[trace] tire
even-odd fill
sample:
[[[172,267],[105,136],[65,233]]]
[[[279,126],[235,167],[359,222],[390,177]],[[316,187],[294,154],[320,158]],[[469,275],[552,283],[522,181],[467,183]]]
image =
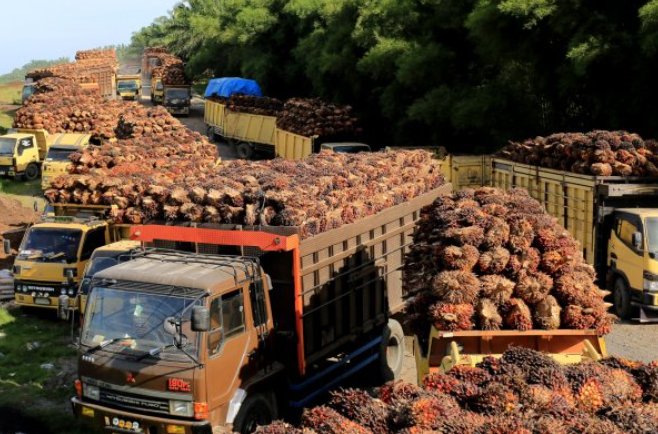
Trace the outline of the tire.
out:
[[[402,327],[398,321],[391,319],[390,318],[382,333],[382,341],[379,348],[379,357],[376,362],[377,366],[374,379],[379,383],[383,383],[394,380],[399,379],[401,375],[403,365],[405,348],[404,347],[404,333]]]
[[[238,158],[247,160],[251,160],[254,156],[254,152],[253,147],[249,144],[244,142],[237,145],[237,152]]]
[[[246,398],[241,407],[239,412],[234,421],[233,426],[233,431],[242,434],[250,434],[254,432],[258,426],[266,425],[277,419],[276,403],[274,398],[261,394],[255,394]]]
[[[631,318],[632,314],[631,295],[628,287],[623,279],[618,277],[614,282],[613,291],[613,296],[615,311],[616,315],[622,319],[627,320]]]
[[[27,166],[27,167],[25,171],[24,176],[27,181],[32,181],[38,178],[40,173],[39,167],[36,164],[32,163]]]
[[[207,129],[207,136],[210,141],[214,143],[215,141],[216,143],[216,135],[215,135],[213,127],[210,127],[210,125]]]

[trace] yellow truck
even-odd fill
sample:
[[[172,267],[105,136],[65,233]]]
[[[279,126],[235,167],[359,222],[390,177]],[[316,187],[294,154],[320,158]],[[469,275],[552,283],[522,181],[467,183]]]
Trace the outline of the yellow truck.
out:
[[[86,266],[95,250],[110,243],[127,237],[126,226],[112,224],[104,218],[108,208],[100,206],[55,205],[51,216],[44,217],[43,222],[29,227],[21,244],[13,266],[15,300],[18,305],[56,309],[58,305],[58,296],[63,295],[71,296],[75,294]]]
[[[11,133],[0,137],[0,177],[9,177],[17,180],[24,179],[30,181],[37,179],[41,171],[41,166],[47,156],[48,149],[52,146],[60,146],[88,143],[90,136],[82,134],[57,134],[51,135],[45,130],[19,129]]]
[[[140,74],[132,74],[130,75],[118,75],[116,81],[116,85],[117,95],[124,100],[135,100],[141,93],[141,86],[142,86]]]
[[[524,188],[580,242],[584,258],[595,267],[601,284],[611,290],[616,314],[624,319],[630,319],[638,312],[637,320],[645,322],[658,320],[658,179],[611,176],[605,177],[579,174],[518,163],[502,158],[492,157],[492,186],[508,189],[515,187]]]
[[[42,166],[42,188],[45,190],[50,187],[50,182],[55,178],[61,175],[67,174],[67,168],[71,163],[69,158],[72,153],[79,151],[89,146],[91,138],[89,134],[65,134],[49,146],[45,159]]]
[[[430,373],[446,372],[456,366],[475,366],[486,357],[501,357],[503,352],[512,347],[520,347],[529,348],[549,354],[560,364],[574,364],[589,360],[598,360],[608,355],[604,339],[593,330],[542,330],[520,331],[513,330],[485,331],[474,330],[453,332],[441,331],[432,326],[428,341],[422,341],[416,336],[414,343],[414,352],[416,360],[418,384]]]
[[[162,104],[166,108],[168,112],[174,115],[184,115],[186,116],[190,114],[192,94],[191,93],[191,85],[171,85],[163,82],[163,100]]]
[[[370,147],[365,144],[348,142],[344,143],[320,142],[317,137],[308,137],[299,135],[277,128],[275,116],[268,116],[235,112],[227,108],[224,103],[206,98],[204,120],[208,129],[208,134],[211,139],[220,138],[235,146],[239,159],[252,159],[258,154],[262,154],[294,160],[306,158],[310,155],[323,149],[328,149],[338,152],[370,152]]]

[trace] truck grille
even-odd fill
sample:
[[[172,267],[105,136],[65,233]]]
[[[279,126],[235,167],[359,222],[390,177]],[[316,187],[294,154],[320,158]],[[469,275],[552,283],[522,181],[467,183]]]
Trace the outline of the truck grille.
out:
[[[117,392],[105,389],[100,389],[100,402],[111,405],[131,409],[138,409],[156,413],[169,414],[169,400],[150,397],[146,398],[142,396],[135,395]]]

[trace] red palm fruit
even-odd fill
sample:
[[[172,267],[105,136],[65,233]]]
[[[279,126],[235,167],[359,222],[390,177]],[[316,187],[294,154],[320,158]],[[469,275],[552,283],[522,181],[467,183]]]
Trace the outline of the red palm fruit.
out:
[[[480,330],[499,330],[502,326],[503,321],[496,304],[489,299],[484,298],[479,300],[476,310],[477,324],[478,322]]]
[[[419,398],[411,403],[411,410],[413,421],[415,426],[427,429],[439,429],[445,419],[455,419],[461,416],[461,409],[456,401],[452,397],[445,395],[440,396],[427,396]]]
[[[514,295],[522,300],[526,303],[534,306],[546,297],[552,288],[553,284],[553,279],[549,276],[543,273],[539,272],[531,274],[523,272],[519,274],[519,276],[515,288]]]
[[[426,390],[440,392],[438,393],[452,394],[458,387],[460,383],[455,377],[442,373],[432,373],[423,378],[423,386]]]
[[[438,297],[441,301],[453,304],[473,304],[477,297],[480,291],[480,281],[474,273],[463,271],[443,271],[433,278],[432,282],[433,294]]]
[[[484,274],[500,274],[507,266],[510,259],[510,252],[506,249],[502,247],[497,247],[483,252],[479,258],[478,265],[479,271]]]
[[[510,388],[500,383],[494,381],[484,385],[480,393],[478,394],[469,401],[469,407],[476,412],[488,415],[498,415],[513,412],[517,407],[519,402],[518,398]]]
[[[448,246],[437,249],[436,256],[442,265],[451,270],[471,271],[477,263],[480,255],[478,249],[470,245],[465,245],[463,246]]]
[[[495,275],[488,275],[480,277],[481,287],[481,296],[488,299],[498,306],[502,306],[508,302],[513,293],[515,285],[512,281],[501,276]]]
[[[469,304],[458,304],[438,303],[431,308],[431,317],[434,325],[438,330],[451,331],[471,330],[473,327],[472,319],[474,312],[473,306]]]
[[[538,250],[531,247],[521,249],[518,253],[511,255],[506,271],[511,277],[517,277],[521,272],[532,273],[536,272],[540,263],[540,256]]]
[[[599,381],[595,378],[590,378],[584,382],[582,386],[575,392],[575,398],[577,406],[583,411],[593,414],[597,412],[602,407],[604,402],[603,389]]]
[[[487,382],[491,380],[491,376],[484,370],[480,368],[464,365],[459,365],[450,369],[446,374],[461,381],[470,384],[477,386],[481,386]]]
[[[386,433],[388,429],[387,421],[388,413],[386,406],[382,401],[373,399],[369,394],[362,390],[354,389],[341,389],[331,393],[331,398],[329,406],[347,418],[369,429],[374,433]]]
[[[482,210],[485,214],[496,217],[505,217],[508,211],[504,205],[497,203],[488,203],[482,206]]]
[[[497,217],[493,217],[489,219],[484,235],[483,246],[487,248],[493,248],[503,246],[508,242],[510,234],[510,226],[506,223],[504,219]]]
[[[389,382],[380,387],[378,393],[380,399],[386,404],[392,404],[397,401],[408,401],[416,399],[425,394],[424,390],[417,386],[400,380]]]
[[[595,163],[591,165],[590,170],[593,175],[598,176],[611,176],[613,172],[612,167],[610,164],[606,163]]]
[[[509,417],[505,415],[500,416],[495,416],[478,428],[475,434],[533,434],[530,428],[526,427],[526,422],[520,418],[514,417]]]
[[[517,252],[530,248],[534,239],[535,235],[532,224],[526,219],[520,216],[515,216],[515,217],[508,219],[508,221],[510,228],[509,245],[512,251]]]
[[[511,329],[523,331],[530,330],[533,328],[533,324],[531,312],[528,306],[523,300],[516,298],[511,298],[507,305],[506,313],[504,317],[504,324]]]
[[[556,299],[553,296],[549,295],[534,306],[533,318],[536,325],[539,329],[552,330],[560,328],[561,318],[561,308]]]
[[[565,426],[569,429],[568,433],[571,434],[599,433],[606,434],[631,434],[625,431],[624,431],[612,422],[608,420],[599,418],[593,415],[585,413],[581,413],[576,417],[570,418],[564,421]]]
[[[373,432],[344,417],[335,411],[327,407],[321,406],[310,409],[304,411],[301,423],[303,427],[312,429],[318,434],[373,434]]]
[[[569,390],[568,398],[561,394],[541,385],[529,385],[520,395],[520,404],[539,414],[544,414],[561,418],[565,418],[572,414],[574,410],[574,401]]]
[[[634,376],[641,387],[643,392],[643,397],[645,401],[654,402],[658,402],[658,366],[653,364],[642,366],[634,370]]]
[[[563,275],[555,279],[554,289],[554,293],[557,299],[564,305],[573,305],[580,306],[585,308],[590,307],[595,307],[601,304],[602,298],[599,294],[599,289],[594,283],[592,278],[588,274],[575,272],[568,275]]]
[[[466,226],[468,227],[451,228],[447,229],[444,234],[445,238],[458,244],[459,245],[463,245],[468,244],[477,247],[481,245],[484,240],[484,230],[478,226]]]
[[[621,429],[629,433],[637,434],[654,433],[658,432],[658,419],[654,413],[649,409],[642,407],[623,405],[619,406],[614,406],[604,409],[601,416],[616,424]]]
[[[569,262],[569,258],[564,256],[557,250],[554,250],[543,253],[541,256],[541,260],[540,265],[541,269],[550,275],[554,275],[565,265]]]
[[[301,434],[304,432],[300,429],[296,428],[289,424],[282,421],[276,421],[266,426],[259,426],[253,434]]]

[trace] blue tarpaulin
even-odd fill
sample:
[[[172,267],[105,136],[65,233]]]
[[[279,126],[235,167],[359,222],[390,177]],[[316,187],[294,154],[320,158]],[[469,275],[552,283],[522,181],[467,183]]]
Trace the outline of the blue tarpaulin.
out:
[[[261,88],[256,81],[248,79],[238,78],[230,78],[221,78],[211,79],[207,87],[204,95],[206,98],[214,96],[227,98],[234,94],[241,94],[262,97],[263,95]]]

